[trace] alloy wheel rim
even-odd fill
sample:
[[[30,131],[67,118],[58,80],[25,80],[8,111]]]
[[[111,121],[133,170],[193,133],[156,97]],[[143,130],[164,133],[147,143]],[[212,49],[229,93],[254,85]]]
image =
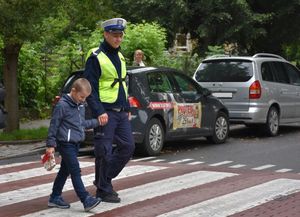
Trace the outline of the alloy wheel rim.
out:
[[[273,134],[277,134],[276,133],[278,130],[279,124],[279,120],[278,115],[276,111],[272,111],[270,115],[269,123],[270,129],[270,130]]]
[[[215,129],[216,135],[219,140],[221,140],[225,139],[228,131],[228,125],[226,119],[223,117],[219,117],[216,122],[216,126]]]
[[[161,127],[157,124],[155,124],[151,127],[149,137],[149,142],[152,149],[156,151],[160,149],[162,141],[162,132]]]

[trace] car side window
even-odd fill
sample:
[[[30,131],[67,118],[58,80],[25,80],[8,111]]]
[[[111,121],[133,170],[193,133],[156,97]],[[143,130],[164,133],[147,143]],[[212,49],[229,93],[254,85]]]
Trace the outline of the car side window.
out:
[[[284,63],[285,68],[290,80],[290,83],[294,85],[300,85],[300,72],[293,66],[287,63]]]
[[[178,85],[180,90],[182,93],[191,94],[196,94],[198,92],[196,86],[189,80],[183,76],[175,74],[174,77],[177,82]]]
[[[271,82],[275,81],[274,76],[272,72],[271,66],[269,62],[265,62],[263,63],[262,63],[261,67],[261,71],[262,79],[266,81],[271,81]]]
[[[148,79],[148,80],[150,92],[157,92],[168,93],[173,91],[171,91],[172,89],[170,83],[166,75],[161,73],[150,73],[147,75]]]
[[[290,84],[288,83],[290,83],[289,78],[284,67],[283,63],[281,62],[272,62],[273,65],[275,69],[274,72],[276,77],[276,81],[280,83]]]

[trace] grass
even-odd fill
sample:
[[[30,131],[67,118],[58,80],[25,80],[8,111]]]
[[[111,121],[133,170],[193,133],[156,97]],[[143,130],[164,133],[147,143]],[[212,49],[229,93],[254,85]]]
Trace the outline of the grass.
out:
[[[41,128],[33,129],[22,129],[14,131],[9,133],[5,132],[0,133],[0,141],[5,141],[24,140],[31,140],[42,139],[46,139],[48,132],[48,128],[46,127],[39,127]]]

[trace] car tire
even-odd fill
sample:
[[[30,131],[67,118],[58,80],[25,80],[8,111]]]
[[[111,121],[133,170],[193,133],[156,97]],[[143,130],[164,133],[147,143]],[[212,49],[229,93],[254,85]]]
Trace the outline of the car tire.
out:
[[[268,136],[274,136],[278,135],[279,129],[279,113],[277,108],[273,107],[271,107],[268,112],[267,116],[267,120],[265,125],[264,128]]]
[[[154,156],[159,155],[163,147],[164,141],[164,130],[161,123],[159,119],[155,118],[153,118],[148,122],[145,134],[143,143],[141,145],[140,143],[139,152],[142,154],[146,156]]]
[[[208,141],[209,141],[215,144],[220,144],[225,142],[228,137],[229,133],[229,119],[227,114],[223,112],[219,112],[215,120],[215,122],[213,128],[213,132],[212,136],[207,137]]]

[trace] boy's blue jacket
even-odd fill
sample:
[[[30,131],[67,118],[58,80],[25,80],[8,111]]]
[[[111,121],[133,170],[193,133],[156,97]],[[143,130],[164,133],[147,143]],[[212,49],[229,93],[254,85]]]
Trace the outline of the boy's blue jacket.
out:
[[[76,143],[83,141],[85,138],[85,134],[84,129],[94,128],[100,125],[97,119],[85,120],[85,106],[82,104],[78,104],[74,102],[70,96],[66,94],[62,96],[62,97],[56,105],[53,111],[48,131],[48,135],[46,143],[46,147],[57,147],[57,143],[61,142],[65,142]]]

